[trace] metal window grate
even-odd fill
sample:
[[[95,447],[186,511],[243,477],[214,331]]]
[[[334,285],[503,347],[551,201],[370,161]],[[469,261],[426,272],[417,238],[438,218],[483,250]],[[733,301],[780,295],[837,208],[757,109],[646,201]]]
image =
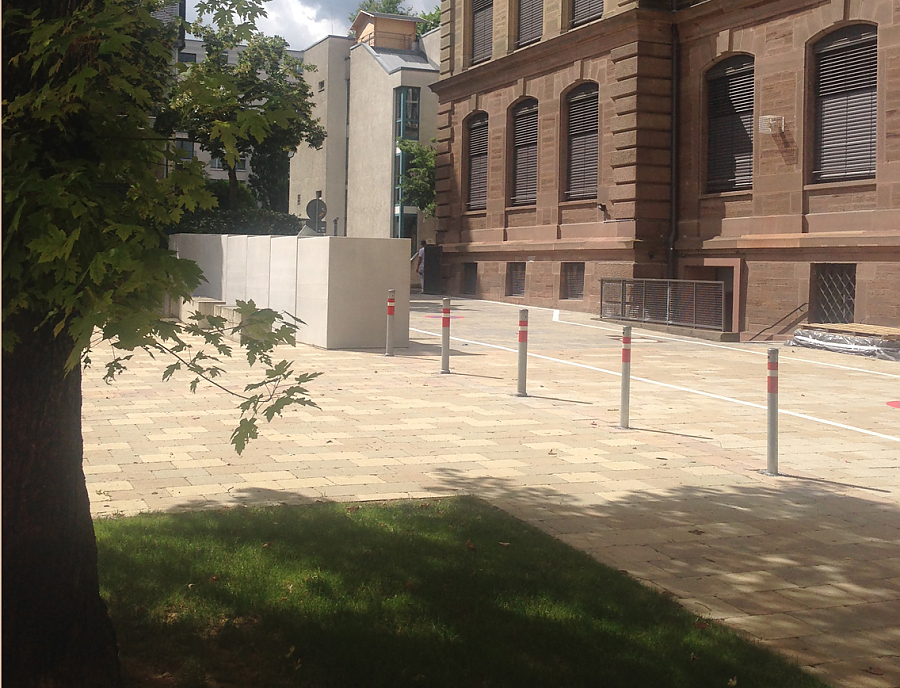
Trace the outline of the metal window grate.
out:
[[[812,269],[811,283],[814,290],[810,300],[813,305],[811,321],[819,323],[854,323],[855,304],[856,264],[813,264]]]
[[[568,299],[579,300],[583,299],[585,270],[585,263],[563,263],[561,271],[561,299]]]
[[[525,286],[526,264],[522,262],[517,263],[507,263],[507,296],[524,296],[525,292]]]
[[[704,329],[724,330],[724,282],[707,281],[636,279],[602,279],[601,284],[601,317],[628,321],[647,322]]]
[[[477,263],[464,263],[463,268],[463,280],[462,293],[468,295],[474,295],[477,291]]]

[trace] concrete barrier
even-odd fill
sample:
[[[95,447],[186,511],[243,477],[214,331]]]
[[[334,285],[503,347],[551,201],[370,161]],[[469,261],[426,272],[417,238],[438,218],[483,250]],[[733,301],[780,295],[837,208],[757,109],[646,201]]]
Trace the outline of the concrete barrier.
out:
[[[315,237],[178,234],[170,237],[170,246],[180,257],[196,261],[208,280],[194,292],[196,307],[178,303],[175,316],[180,318],[194,309],[204,314],[209,302],[216,301],[222,310],[234,306],[236,300],[252,300],[260,307],[266,307],[295,316],[304,321],[297,334],[298,341],[329,349],[356,348],[381,348],[385,343],[383,299],[388,288],[396,292],[393,340],[394,347],[407,347],[409,322],[409,239],[392,239],[324,236]]]

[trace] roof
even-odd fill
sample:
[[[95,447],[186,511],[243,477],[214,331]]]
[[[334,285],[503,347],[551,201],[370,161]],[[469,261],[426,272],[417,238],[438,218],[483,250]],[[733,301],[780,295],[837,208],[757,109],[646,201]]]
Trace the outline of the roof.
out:
[[[382,68],[389,74],[404,69],[438,72],[440,68],[435,64],[430,62],[423,52],[412,50],[402,50],[382,48],[374,48],[365,43],[357,45],[354,49],[362,46],[370,52]]]

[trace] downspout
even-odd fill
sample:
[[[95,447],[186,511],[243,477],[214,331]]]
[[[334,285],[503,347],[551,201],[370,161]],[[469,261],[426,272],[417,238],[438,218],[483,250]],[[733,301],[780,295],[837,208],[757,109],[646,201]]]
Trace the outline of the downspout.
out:
[[[667,246],[667,279],[674,279],[676,275],[676,256],[675,247],[678,237],[679,171],[679,162],[678,143],[680,119],[679,114],[679,88],[680,60],[679,37],[676,18],[678,0],[671,0],[671,12],[672,16],[671,33],[671,124],[670,131],[671,135],[670,182],[670,225]]]

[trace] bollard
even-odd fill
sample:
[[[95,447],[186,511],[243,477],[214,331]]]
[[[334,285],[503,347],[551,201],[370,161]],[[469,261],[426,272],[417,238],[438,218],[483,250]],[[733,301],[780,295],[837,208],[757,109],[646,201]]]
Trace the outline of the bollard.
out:
[[[393,356],[393,326],[395,311],[395,290],[392,289],[388,290],[387,309],[387,320],[386,343],[386,347],[385,356]]]
[[[526,389],[527,357],[528,323],[528,309],[520,309],[519,314],[518,347],[518,387],[517,396],[523,397],[527,396]]]
[[[441,373],[450,373],[449,360],[450,336],[450,299],[444,297],[442,307],[442,334],[441,365]]]
[[[620,410],[620,428],[625,429],[629,429],[630,393],[630,376],[631,354],[631,326],[623,326],[622,349],[622,364],[621,387]]]
[[[778,349],[771,347],[768,351],[767,378],[767,466],[766,475],[778,476]]]

